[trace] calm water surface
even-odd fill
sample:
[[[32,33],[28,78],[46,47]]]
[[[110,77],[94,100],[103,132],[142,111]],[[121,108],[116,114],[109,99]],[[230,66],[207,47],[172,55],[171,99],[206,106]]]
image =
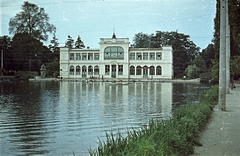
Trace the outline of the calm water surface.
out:
[[[98,138],[105,140],[105,132],[114,131],[120,131],[125,132],[126,129],[132,127],[137,128],[146,124],[150,118],[165,119],[171,117],[171,113],[174,108],[189,101],[197,103],[201,92],[209,87],[199,84],[175,83],[143,82],[130,83],[129,85],[118,85],[105,82],[84,83],[80,82],[0,82],[0,155],[73,155],[73,151],[77,155],[88,155],[88,148],[96,149]]]

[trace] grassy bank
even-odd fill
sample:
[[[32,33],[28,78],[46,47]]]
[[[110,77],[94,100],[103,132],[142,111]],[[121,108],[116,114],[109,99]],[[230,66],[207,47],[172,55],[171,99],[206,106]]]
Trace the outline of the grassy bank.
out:
[[[202,95],[200,99],[200,104],[189,104],[182,106],[175,110],[171,119],[164,121],[157,121],[153,120],[149,121],[147,126],[143,127],[139,130],[132,129],[127,131],[127,137],[125,137],[120,133],[115,134],[111,133],[106,134],[106,142],[99,141],[99,145],[97,149],[93,150],[89,150],[90,155],[95,156],[109,156],[113,155],[120,156],[145,155],[143,156],[164,155],[174,155],[178,156],[185,155],[191,155],[194,151],[194,146],[199,145],[198,139],[201,131],[203,130],[212,114],[213,107],[217,104],[218,98],[218,86],[214,86],[204,93]]]
[[[38,75],[38,73],[34,71],[18,71],[17,74],[16,72],[14,76],[17,78],[21,80],[29,80],[29,78],[33,78]]]

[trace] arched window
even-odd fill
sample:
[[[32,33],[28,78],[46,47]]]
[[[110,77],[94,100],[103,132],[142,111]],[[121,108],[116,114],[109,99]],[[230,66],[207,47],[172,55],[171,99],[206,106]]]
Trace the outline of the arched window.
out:
[[[155,67],[154,66],[150,66],[150,75],[155,75]]]
[[[99,75],[99,66],[95,66],[94,69],[94,75]]]
[[[93,75],[93,67],[92,66],[88,66],[88,75]]]
[[[124,59],[124,49],[122,47],[118,46],[113,46],[109,47],[106,47],[104,50],[104,59]]]
[[[86,75],[87,69],[86,65],[85,67],[84,65],[82,68],[82,74],[85,75]]]
[[[72,64],[70,67],[70,75],[74,75],[74,66]]]
[[[123,65],[118,65],[118,75],[123,75]]]
[[[136,75],[142,75],[142,73],[141,70],[142,72],[141,66],[137,66],[136,71]]]
[[[80,75],[80,66],[78,66],[80,65],[76,66],[76,75]]]
[[[162,67],[161,66],[157,66],[156,69],[156,75],[162,75]]]
[[[135,67],[134,66],[130,66],[130,75],[135,75]]]

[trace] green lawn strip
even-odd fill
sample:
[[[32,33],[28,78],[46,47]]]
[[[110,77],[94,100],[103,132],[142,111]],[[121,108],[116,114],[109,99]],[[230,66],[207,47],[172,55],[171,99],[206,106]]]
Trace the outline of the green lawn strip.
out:
[[[132,129],[127,130],[127,136],[125,137],[119,132],[116,134],[110,133],[106,133],[106,139],[105,143],[99,140],[99,145],[97,149],[93,150],[89,150],[90,155],[95,156],[132,156],[136,155],[147,156],[162,155],[183,156],[193,154],[194,150],[194,146],[200,145],[198,140],[200,133],[205,127],[209,120],[211,116],[213,108],[217,103],[218,95],[218,86],[214,86],[201,95],[200,104],[188,104],[181,106],[175,110],[171,119],[163,121],[150,120],[147,126],[140,127],[140,130]]]

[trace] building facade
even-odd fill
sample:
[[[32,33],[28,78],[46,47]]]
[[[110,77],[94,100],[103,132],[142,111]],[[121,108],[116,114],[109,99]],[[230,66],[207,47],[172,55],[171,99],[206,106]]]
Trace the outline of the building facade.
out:
[[[101,49],[92,49],[88,48],[84,49],[79,49],[64,47],[60,47],[60,77],[63,79],[84,79],[93,78],[116,79],[122,80],[127,79],[135,79],[133,80],[142,79],[172,79],[173,71],[172,62],[173,64],[172,50],[172,46],[164,46],[161,48],[135,48],[129,47],[129,38],[116,38],[114,33],[112,38],[100,38],[99,44]]]

